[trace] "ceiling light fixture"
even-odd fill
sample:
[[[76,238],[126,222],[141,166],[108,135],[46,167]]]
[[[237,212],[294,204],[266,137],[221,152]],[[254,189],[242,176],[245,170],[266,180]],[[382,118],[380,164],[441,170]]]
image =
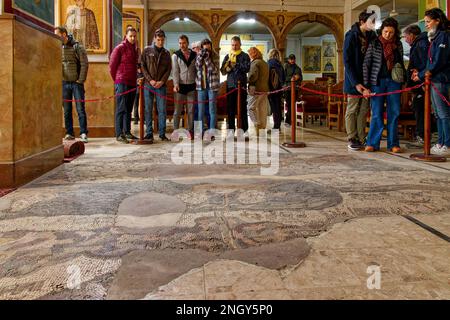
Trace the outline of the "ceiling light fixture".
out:
[[[248,24],[252,24],[256,23],[256,20],[252,18],[253,19],[247,19],[241,18],[237,20],[238,23],[245,24],[243,23]]]
[[[181,18],[177,17],[173,20],[178,21],[180,21],[180,19]]]

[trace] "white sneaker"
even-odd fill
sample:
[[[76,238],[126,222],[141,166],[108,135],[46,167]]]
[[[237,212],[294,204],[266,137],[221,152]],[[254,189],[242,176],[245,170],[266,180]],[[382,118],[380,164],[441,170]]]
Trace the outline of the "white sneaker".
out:
[[[83,143],[88,143],[88,139],[86,134],[81,134],[80,139]]]
[[[70,141],[71,140],[75,140],[75,137],[69,134],[66,134],[64,138],[64,140]]]
[[[443,145],[439,150],[437,154],[441,156],[448,157],[450,157],[450,151],[447,146]]]
[[[431,149],[431,151],[433,154],[437,154],[439,153],[441,148],[443,147],[441,146],[443,145],[438,144],[434,145]]]

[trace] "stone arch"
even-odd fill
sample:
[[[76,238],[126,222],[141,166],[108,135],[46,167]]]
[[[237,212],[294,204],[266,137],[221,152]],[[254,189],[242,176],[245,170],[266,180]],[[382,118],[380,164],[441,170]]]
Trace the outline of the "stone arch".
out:
[[[243,17],[250,18],[254,18],[258,22],[264,25],[269,31],[273,38],[275,47],[277,47],[278,41],[278,32],[276,26],[271,22],[269,18],[259,13],[255,12],[247,12],[243,13],[241,12],[237,12],[230,16],[225,19],[218,29],[213,39],[213,43],[217,49],[219,46],[221,37],[225,31],[231,24],[235,23],[238,19]]]
[[[154,32],[159,28],[166,23],[171,21],[178,17],[181,18],[188,18],[194,22],[198,23],[198,24],[205,29],[211,39],[213,39],[215,32],[209,24],[209,22],[199,15],[191,11],[170,11],[159,17],[155,21],[151,21],[148,36],[149,43],[151,43],[153,38]]]
[[[284,55],[286,48],[287,36],[290,31],[298,24],[303,22],[307,22],[314,23],[312,22],[320,23],[328,27],[335,38],[337,46],[338,64],[338,79],[342,80],[344,76],[343,55],[344,30],[341,24],[330,16],[326,14],[312,13],[307,14],[303,14],[295,18],[288,23],[282,31],[279,44],[283,46],[280,50]]]

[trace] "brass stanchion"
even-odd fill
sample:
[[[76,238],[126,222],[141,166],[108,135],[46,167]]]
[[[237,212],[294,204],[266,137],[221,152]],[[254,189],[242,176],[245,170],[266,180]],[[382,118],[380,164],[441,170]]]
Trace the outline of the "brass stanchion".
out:
[[[242,128],[241,113],[241,100],[242,94],[241,89],[242,91],[241,82],[239,79],[238,84],[237,101],[237,129],[241,129]],[[233,120],[234,122],[234,119]]]
[[[285,147],[292,148],[302,148],[306,147],[306,144],[302,142],[297,142],[296,139],[296,123],[297,119],[296,104],[296,84],[295,80],[291,80],[291,142],[287,142],[283,143],[284,148]]]
[[[153,144],[153,142],[149,140],[145,140],[144,137],[145,136],[144,125],[144,86],[143,82],[139,82],[139,109],[140,125],[139,130],[140,128],[139,140],[131,140],[130,142],[131,144],[140,145],[144,145]]]
[[[415,160],[429,162],[446,162],[446,157],[436,155],[432,155],[430,151],[431,149],[431,97],[430,93],[431,87],[431,73],[427,71],[425,75],[425,99],[424,106],[425,104],[424,117],[424,154],[413,154],[409,157]]]

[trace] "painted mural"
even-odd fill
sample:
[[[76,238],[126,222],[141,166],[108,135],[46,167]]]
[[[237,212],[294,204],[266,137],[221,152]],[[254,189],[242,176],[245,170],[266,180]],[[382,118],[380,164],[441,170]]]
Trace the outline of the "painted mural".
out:
[[[122,7],[123,5],[122,0],[114,0],[113,3],[113,47],[117,46],[123,40],[122,35]]]
[[[107,12],[107,0],[60,0],[60,10],[61,24],[65,25],[69,33],[74,35],[76,40],[84,45],[88,52],[101,53],[106,52],[106,23],[105,23]]]
[[[13,8],[26,14],[40,21],[53,26],[55,23],[55,0],[13,0],[12,2]]]

